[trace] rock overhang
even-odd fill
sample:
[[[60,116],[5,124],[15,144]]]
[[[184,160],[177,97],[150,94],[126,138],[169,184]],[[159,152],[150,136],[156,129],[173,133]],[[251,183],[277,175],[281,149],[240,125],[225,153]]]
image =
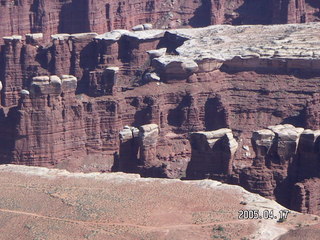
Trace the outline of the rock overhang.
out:
[[[320,23],[310,23],[306,24],[268,25],[250,25],[242,26],[216,25],[200,28],[190,28],[173,30],[157,29],[153,29],[141,31],[131,31],[120,29],[98,35],[94,32],[74,34],[56,34],[51,36],[52,40],[70,40],[75,41],[88,40],[116,42],[125,37],[140,42],[150,41],[158,39],[167,40],[169,45],[173,42],[178,42],[173,54],[162,54],[154,59],[155,64],[153,64],[156,68],[160,65],[160,73],[165,68],[180,62],[182,67],[174,67],[174,69],[187,74],[191,74],[199,72],[207,72],[219,69],[224,65],[233,68],[254,68],[252,69],[267,68],[304,69],[310,71],[319,71],[320,65],[320,46],[317,34],[320,28]],[[15,35],[3,38],[7,43],[16,41],[20,41],[31,36],[30,34],[24,37]],[[192,65],[191,70],[189,68],[185,69],[184,65]]]
[[[163,37],[166,31],[164,30],[158,29],[150,30],[138,31],[138,32],[121,29],[117,29],[100,35],[98,35],[94,38],[97,40],[116,41],[120,40],[124,36],[132,38],[141,41],[150,40]]]
[[[319,23],[302,24],[272,25],[273,26],[257,25],[239,26],[217,25],[195,29],[180,29],[167,32],[185,40],[182,45],[176,48],[176,55],[164,55],[154,60],[162,65],[167,66],[176,61],[193,61],[200,66],[198,72],[212,71],[219,68],[224,64],[230,67],[269,68],[303,69],[314,71],[318,71],[320,64],[320,46],[316,32],[319,32],[320,27]],[[203,67],[205,62],[207,67]],[[208,68],[208,64],[213,65]]]

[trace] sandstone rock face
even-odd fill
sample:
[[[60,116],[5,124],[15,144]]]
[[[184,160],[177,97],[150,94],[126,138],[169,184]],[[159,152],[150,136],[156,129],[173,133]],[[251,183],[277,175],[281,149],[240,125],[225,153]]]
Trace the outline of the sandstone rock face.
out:
[[[258,131],[253,133],[252,142],[253,148],[256,152],[256,156],[251,167],[243,170],[243,171],[240,175],[240,183],[256,192],[260,192],[264,195],[270,197],[275,196],[279,201],[286,201],[280,198],[287,196],[285,192],[289,187],[290,182],[294,181],[297,176],[290,176],[295,174],[295,163],[299,139],[300,135],[304,129],[295,127],[289,124],[283,125],[269,126],[268,129]],[[289,203],[284,202],[285,205]]]
[[[272,165],[272,163],[277,163],[285,165],[287,161],[291,161],[296,152],[300,135],[304,129],[302,128],[296,128],[289,124],[284,125],[270,126],[268,128],[273,132],[274,136],[272,140],[272,144],[267,151],[268,152],[265,161],[265,165]],[[262,146],[267,148],[270,142],[266,142],[266,146]],[[277,153],[272,153],[274,151]]]
[[[137,168],[139,164],[138,158],[139,156],[138,154],[140,145],[139,138],[138,139],[139,133],[139,129],[134,127],[126,126],[119,132],[120,143],[119,146],[119,155],[116,155],[115,159],[114,160],[113,171],[132,172],[137,172]]]
[[[319,214],[318,206],[320,202],[319,195],[319,171],[320,167],[319,156],[319,130],[314,131],[309,129],[297,128],[289,124],[270,126],[266,129],[255,131],[252,136],[252,145],[255,155],[252,166],[243,168],[235,168],[233,155],[238,148],[238,144],[232,136],[231,130],[227,129],[222,129],[210,132],[202,132],[192,133],[190,137],[190,141],[192,149],[192,155],[187,170],[187,177],[196,179],[211,178],[220,179],[231,182],[236,181],[250,191],[258,193],[269,198],[273,198],[295,210],[307,213]],[[227,135],[228,138],[222,141]]]
[[[55,34],[48,40],[40,35],[16,36],[5,37],[1,50],[0,79],[2,83],[0,117],[0,159],[2,163],[11,163],[58,167],[84,171],[113,171],[138,172],[145,176],[180,178],[185,177],[196,178],[211,177],[240,184],[251,190],[279,201],[289,206],[292,201],[290,189],[311,177],[318,178],[318,130],[319,124],[318,114],[320,83],[318,34],[320,25],[316,23],[268,26],[211,26],[206,28],[169,30],[153,29],[140,31],[116,30],[102,34],[92,32],[77,34]],[[212,131],[226,131],[222,137],[206,135]],[[207,147],[199,151],[193,148],[194,142]],[[189,132],[199,133],[194,135],[188,143]],[[223,9],[216,0],[216,7]]]
[[[144,163],[148,163],[151,159],[151,162],[155,157],[155,149],[157,144],[159,133],[159,129],[158,125],[154,124],[147,124],[149,125],[144,125],[140,127],[139,132],[139,138],[141,142],[141,146],[140,153],[141,159]]]
[[[157,165],[157,160],[156,156],[157,152],[157,144],[159,136],[159,128],[157,124],[146,124],[148,125],[144,125],[139,128],[139,135],[140,149],[139,153],[140,159],[139,158],[141,166],[146,169],[156,167],[160,167],[158,166]],[[157,174],[161,175],[161,172]]]
[[[158,28],[175,28],[183,26],[201,27],[213,24],[221,24],[225,23],[238,25],[243,24],[299,23],[310,22],[319,20],[319,4],[313,1],[301,0],[290,0],[286,1],[278,0],[262,0],[258,2],[254,2],[243,0],[234,1],[226,0],[218,0],[192,1],[188,0],[172,1],[167,0],[163,1],[145,0],[141,1],[133,0],[118,1],[104,0],[95,1],[83,0],[79,1],[75,0],[54,1],[52,0],[32,0],[20,1],[2,0],[0,7],[0,20],[2,23],[0,27],[0,37],[9,36],[14,34],[19,35],[23,35],[31,33],[43,33],[44,38],[47,39],[53,34],[60,33],[72,33],[89,32],[91,31],[101,33],[115,29],[130,29],[135,26],[139,25],[141,30],[148,30],[153,27]],[[39,35],[34,37],[38,39]]]
[[[0,19],[3,24],[0,27],[0,37],[16,34],[23,35],[27,33],[44,33],[44,37],[47,38],[52,34],[61,33],[71,33],[88,32],[92,31],[101,33],[115,29],[130,29],[136,25],[140,25],[142,29],[150,29],[154,24],[157,28],[162,27],[177,27],[185,25],[204,26],[210,24],[210,7],[211,3],[208,1],[189,1],[185,0],[181,1],[160,1],[149,0],[139,1],[135,0],[115,1],[108,0],[94,1],[84,0],[80,1],[70,0],[60,1],[46,0],[35,0],[17,1],[3,0],[0,6]],[[200,15],[205,13],[204,20]]]
[[[320,201],[319,194],[319,178],[314,178],[312,179],[307,179],[294,185],[291,195],[291,199],[290,206],[292,209],[296,209],[300,211],[301,212],[306,213],[310,212],[312,213],[319,214],[319,208],[318,208]]]
[[[262,166],[266,164],[265,161],[265,159],[271,148],[273,144],[273,141],[275,137],[275,133],[271,130],[269,129],[265,129],[263,130],[259,130],[254,132],[252,136],[252,145],[255,152],[257,161],[255,161],[255,165],[257,165],[261,164]]]
[[[269,129],[261,130],[253,133],[252,141],[256,156],[252,167],[246,168],[240,170],[240,181],[242,185],[251,190],[267,196],[274,196],[279,201],[298,211],[315,213],[319,214],[317,207],[319,203],[318,193],[316,189],[319,185],[318,181],[320,176],[319,171],[320,167],[318,145],[319,130],[314,131],[309,129],[305,130],[301,128],[296,128],[288,124],[283,125],[270,126]]]
[[[123,130],[121,130],[119,134],[120,140],[120,155],[118,161],[119,163],[115,162],[116,166],[118,164],[120,168],[116,170],[127,172],[139,172],[145,176],[161,176],[161,177],[169,175],[165,173],[166,170],[164,166],[162,166],[163,163],[157,158],[159,142],[159,126],[156,124],[146,124],[138,128],[127,126],[125,126]]]
[[[9,161],[20,164],[49,166],[68,165],[68,160],[73,159],[74,168],[81,165],[81,156],[91,155],[98,159],[102,157],[105,161],[98,166],[101,170],[110,170],[113,164],[113,157],[112,153],[117,143],[117,137],[110,133],[118,128],[115,122],[119,121],[118,110],[117,103],[111,100],[99,101],[95,102],[83,100],[79,101],[75,95],[77,84],[77,79],[71,75],[63,75],[59,76],[54,75],[50,76],[42,76],[34,77],[28,90],[22,90],[20,94],[21,97],[17,107],[10,109],[10,116],[2,115],[3,127],[8,134],[12,134],[12,138],[8,139],[2,149],[2,161]],[[109,149],[107,155],[102,154],[104,148]],[[87,170],[91,170],[92,166],[86,166]],[[36,133],[30,135],[29,132]]]
[[[238,148],[238,144],[232,136],[231,130],[227,129],[222,129],[210,132],[202,132],[192,133],[190,137],[192,155],[187,170],[187,177],[198,179],[208,178],[223,179],[230,182],[238,179],[238,183],[250,191],[258,193],[269,198],[273,198],[295,210],[307,213],[319,214],[318,206],[320,202],[319,197],[319,171],[320,167],[319,156],[319,130],[315,131],[308,129],[297,128],[289,124],[270,126],[267,129],[259,130],[253,133],[252,138],[252,145],[255,152],[255,157],[252,166],[238,169],[234,167],[234,162],[233,155]],[[227,141],[221,142],[228,135]]]
[[[230,174],[232,171],[232,166],[234,155],[238,147],[238,143],[236,141],[233,137],[232,131],[229,129],[219,129],[219,130],[207,132],[200,132],[192,133],[190,137],[190,143],[192,148],[192,152],[191,159],[188,166],[187,171],[187,178],[192,178],[199,179],[207,177],[211,177],[210,174]]]
[[[85,153],[83,138],[84,128],[77,132],[81,126],[79,119],[81,113],[79,107],[76,107],[75,102],[76,79],[72,76],[62,76],[61,79],[56,76],[41,76],[39,77],[34,77],[30,87],[30,94],[27,94],[26,89],[21,92],[22,97],[14,113],[17,123],[15,131],[15,149],[12,153],[12,162],[29,165],[39,165],[49,166],[57,163],[70,156],[79,156]],[[67,142],[71,141],[73,144],[63,144],[62,139]],[[29,135],[28,131],[38,132],[34,135]]]

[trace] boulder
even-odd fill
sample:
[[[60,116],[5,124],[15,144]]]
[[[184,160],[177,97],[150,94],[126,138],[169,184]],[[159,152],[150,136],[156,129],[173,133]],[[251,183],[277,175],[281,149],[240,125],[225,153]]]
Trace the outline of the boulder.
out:
[[[125,142],[134,138],[138,137],[139,135],[139,129],[134,127],[126,126],[119,132],[119,135],[121,142]]]
[[[146,73],[144,77],[145,81],[148,82],[158,82],[162,79],[157,75],[159,74],[152,72],[154,73]]]
[[[152,146],[153,148],[156,144],[158,139],[159,132],[159,128],[157,124],[146,124],[148,125],[144,125],[139,128],[139,137],[141,141],[141,146],[143,147],[147,147]]]
[[[155,58],[152,60],[152,64],[155,68],[157,73],[158,72],[162,74],[168,81],[172,80],[176,80],[185,79],[192,75],[193,73],[197,72],[199,68],[198,67],[197,63],[191,59],[189,59],[178,57],[173,58],[172,56],[168,57],[167,56],[163,56],[161,57]],[[170,60],[167,59],[170,58]]]
[[[144,30],[151,30],[153,27],[154,26],[150,23],[145,23],[147,24],[143,24],[143,26]]]
[[[22,96],[29,96],[30,94],[31,93],[27,90],[23,89],[23,91],[22,89],[20,93],[21,95]]]
[[[144,26],[142,25],[137,25],[133,27],[132,30],[135,31],[143,31],[144,30]]]
[[[167,48],[159,48],[161,49],[151,50],[147,51],[147,52],[149,55],[150,59],[161,57],[165,55],[167,50]]]

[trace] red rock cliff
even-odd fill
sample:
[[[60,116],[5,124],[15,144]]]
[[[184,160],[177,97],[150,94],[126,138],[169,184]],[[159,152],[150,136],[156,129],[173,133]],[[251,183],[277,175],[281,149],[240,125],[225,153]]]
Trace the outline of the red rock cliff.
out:
[[[318,115],[320,76],[319,78],[320,59],[318,43],[320,24],[305,24],[266,26],[211,26],[206,28],[171,30],[152,29],[146,22],[152,22],[156,26],[178,26],[185,23],[196,26],[225,22],[236,24],[264,21],[270,22],[269,15],[247,15],[246,11],[255,7],[260,11],[264,5],[253,5],[248,2],[237,1],[235,13],[227,1],[202,2],[176,1],[162,7],[165,13],[175,11],[167,17],[154,13],[159,6],[151,1],[144,5],[132,1],[102,6],[103,1],[90,5],[84,1],[68,2],[70,15],[76,4],[85,4],[78,24],[58,21],[52,25],[48,20],[49,12],[64,9],[67,3],[59,2],[59,7],[46,8],[44,2],[38,1],[33,3],[37,10],[34,16],[38,24],[25,27],[32,31],[40,28],[45,33],[5,37],[0,56],[1,96],[0,127],[0,162],[59,167],[84,171],[116,171],[139,172],[145,176],[182,177],[196,178],[211,177],[240,184],[251,190],[302,210],[302,205],[307,205],[306,190],[314,191],[316,185],[306,181],[311,177],[318,178],[318,156],[316,150],[306,153],[308,148],[317,149],[307,135],[300,138],[301,129],[291,129],[289,134],[284,134],[281,129],[270,129],[255,140],[268,139],[262,144],[252,142],[252,132],[274,125],[290,123],[298,127],[315,129],[319,127]],[[59,28],[78,26],[83,30],[95,30],[99,32],[124,26],[128,28],[138,24],[136,31],[116,30],[99,35],[92,32],[80,34],[54,34],[48,39],[49,34],[59,32]],[[190,132],[214,131],[222,128],[230,128],[224,136],[203,139],[204,133],[198,138]],[[305,11],[307,20],[310,2],[298,2],[294,16],[300,16]],[[1,11],[23,7],[26,2],[17,5],[3,5]],[[297,199],[288,198],[291,187],[301,193]],[[291,14],[292,5],[282,4],[278,10],[286,9]],[[210,16],[210,21],[204,23],[199,16]],[[203,143],[206,148],[191,149]],[[104,13],[110,17],[110,21],[104,18]],[[208,10],[216,13],[206,15]],[[146,13],[142,10],[146,8],[151,9]]]
[[[185,0],[171,1],[167,0],[163,1],[147,0],[142,1],[132,0],[119,1],[103,0],[96,1],[82,0],[65,0],[61,1],[45,0],[3,0],[0,4],[0,37],[15,35],[23,35],[29,33],[43,33],[47,40],[51,34],[62,33],[96,32],[101,33],[115,29],[130,29],[137,24],[151,23],[158,28],[175,28],[183,26],[190,26],[195,27],[206,26],[212,24],[260,24],[283,23],[299,23],[315,21],[319,21],[319,4],[311,0],[263,0],[259,1],[243,0],[195,0],[197,1]]]

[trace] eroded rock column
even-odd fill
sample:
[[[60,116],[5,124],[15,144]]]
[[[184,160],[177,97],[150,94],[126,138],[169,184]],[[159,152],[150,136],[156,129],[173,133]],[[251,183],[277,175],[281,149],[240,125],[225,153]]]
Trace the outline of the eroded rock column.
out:
[[[190,135],[190,142],[192,149],[192,154],[190,162],[187,169],[187,178],[197,179],[206,178],[210,177],[215,174],[230,174],[232,171],[232,164],[234,155],[238,147],[238,143],[233,137],[232,131],[229,129],[219,129],[219,130],[207,132],[195,132]]]
[[[119,156],[115,156],[115,158],[114,171],[133,172],[137,171],[138,162],[139,144],[139,129],[135,128],[136,127],[125,126],[123,130],[121,130],[119,134],[120,142]]]
[[[159,133],[159,128],[157,124],[147,124],[149,125],[144,125],[139,128],[140,154],[140,161],[142,165],[147,166],[153,166],[155,165],[156,153],[157,144]]]

